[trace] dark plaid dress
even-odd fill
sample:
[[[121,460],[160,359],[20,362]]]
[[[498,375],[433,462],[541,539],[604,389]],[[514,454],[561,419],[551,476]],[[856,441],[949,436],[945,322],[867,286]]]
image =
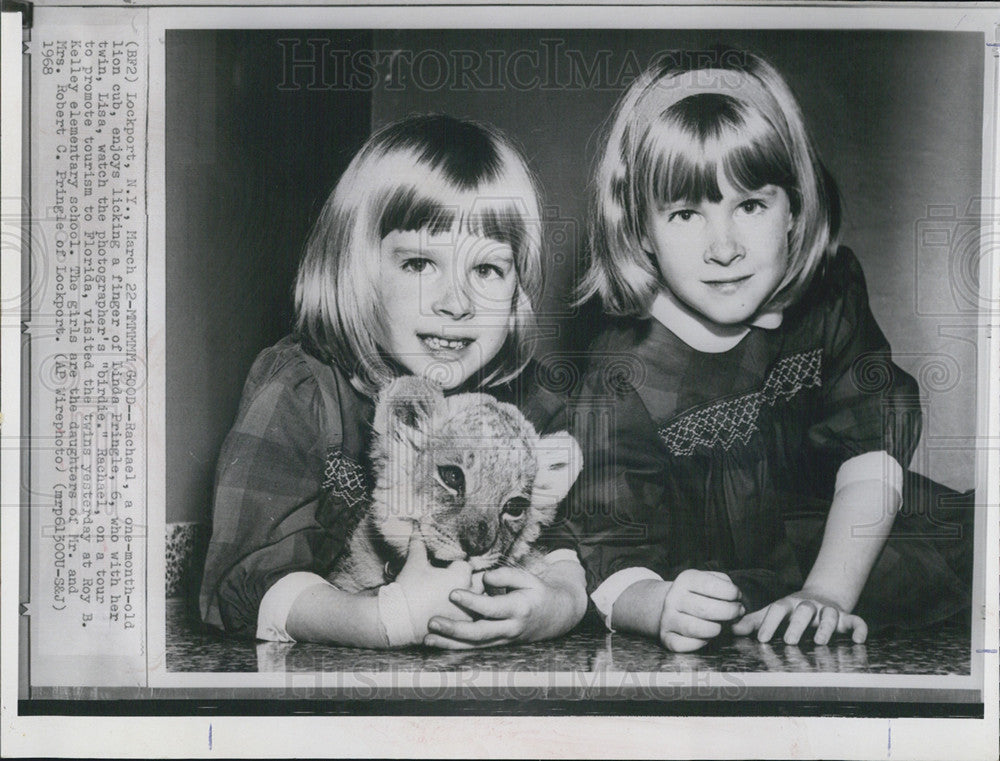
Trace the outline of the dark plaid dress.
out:
[[[818,550],[839,466],[857,455],[884,449],[906,469],[920,435],[919,393],[915,380],[892,363],[889,346],[870,311],[862,271],[853,254],[843,248],[826,266],[797,305],[785,311],[782,325],[775,330],[754,328],[738,345],[720,354],[695,351],[655,319],[610,321],[591,348],[588,367],[564,408],[549,421],[552,428],[568,428],[584,446],[585,469],[564,504],[564,516],[556,531],[564,545],[576,547],[587,571],[589,592],[618,570],[645,566],[670,581],[685,568],[725,571],[741,589],[750,611],[800,589]],[[893,533],[870,576],[856,611],[872,625],[893,624],[917,626],[945,618],[968,606],[971,583],[971,495],[959,495],[912,474],[905,475],[904,500]]]
[[[305,351],[296,339],[288,337],[258,355],[246,381],[237,418],[222,447],[217,468],[213,512],[213,528],[199,600],[203,621],[237,637],[255,638],[259,605],[268,589],[284,575],[303,570],[325,577],[346,547],[347,540],[370,502],[367,459],[374,406],[370,399],[357,391],[338,368],[326,365]],[[487,389],[498,399],[519,405],[526,401],[525,415],[533,421],[551,409],[550,395],[530,395],[533,373],[530,367],[509,385]],[[450,394],[474,390],[481,379],[474,376]]]
[[[237,419],[221,450],[216,478],[212,533],[201,590],[200,609],[205,622],[238,637],[254,638],[256,632],[258,607],[266,591],[280,578],[295,571],[309,571],[325,577],[369,500],[364,456],[373,408],[370,400],[356,391],[339,371],[310,356],[292,338],[286,338],[259,354],[246,381]]]

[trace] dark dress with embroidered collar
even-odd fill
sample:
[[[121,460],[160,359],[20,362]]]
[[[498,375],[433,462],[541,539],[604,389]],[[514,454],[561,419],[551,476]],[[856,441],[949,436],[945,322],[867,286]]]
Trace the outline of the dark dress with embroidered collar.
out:
[[[244,387],[237,418],[222,447],[217,468],[213,512],[213,529],[201,590],[201,615],[205,622],[238,637],[255,637],[259,604],[270,586],[290,572],[307,571],[325,576],[331,563],[342,551],[366,501],[367,485],[363,461],[373,409],[370,400],[353,388],[341,372],[305,352],[299,342],[289,337],[262,351],[253,364]]]
[[[301,570],[326,577],[346,547],[347,540],[371,501],[367,459],[374,408],[372,400],[354,388],[340,368],[320,361],[290,335],[260,353],[249,372],[235,422],[222,447],[217,468],[213,509],[213,529],[201,588],[200,605],[203,621],[234,636],[253,638],[257,630],[258,609],[267,590],[282,577]],[[517,404],[526,398],[529,371],[507,386],[485,390],[502,400]],[[473,390],[474,378],[453,393]]]
[[[753,328],[735,347],[720,353],[698,352],[653,318],[610,320],[591,348],[588,367],[561,412],[549,420],[549,429],[568,428],[583,445],[585,469],[568,496],[551,544],[577,547],[592,591],[616,571],[645,566],[669,581],[686,568],[725,571],[741,589],[748,610],[755,610],[800,588],[816,556],[840,465],[858,455],[885,450],[906,469],[919,438],[921,421],[919,392],[915,381],[892,362],[889,346],[869,309],[862,271],[852,252],[841,249],[776,329]],[[954,507],[971,507],[971,495],[957,495],[912,473],[904,478],[904,504],[889,542],[874,568],[856,610],[874,624],[918,625],[947,617],[968,605],[971,567],[971,509],[954,510],[944,519],[929,506],[950,498]],[[965,540],[955,539],[954,532],[965,528]]]

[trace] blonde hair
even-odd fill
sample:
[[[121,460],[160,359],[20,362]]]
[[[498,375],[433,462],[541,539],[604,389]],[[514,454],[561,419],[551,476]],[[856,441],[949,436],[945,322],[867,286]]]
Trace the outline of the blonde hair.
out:
[[[530,360],[534,307],[542,289],[541,214],[537,184],[521,155],[508,138],[489,126],[442,115],[417,115],[388,125],[375,132],[353,158],[323,207],[307,241],[295,284],[296,332],[311,351],[325,361],[338,364],[358,388],[369,395],[401,373],[379,344],[383,323],[377,289],[381,239],[393,231],[426,230],[433,234],[457,227],[511,245],[517,279],[510,328],[507,340],[485,374],[483,386],[509,382]]]
[[[666,60],[642,73],[622,96],[614,110],[595,174],[589,240],[590,264],[578,292],[581,303],[597,294],[611,314],[639,316],[644,314],[654,293],[664,286],[655,261],[643,246],[649,208],[679,201],[722,200],[717,178],[720,171],[738,188],[752,191],[770,183],[782,188],[789,197],[793,218],[786,275],[761,310],[782,308],[796,301],[825,257],[835,252],[840,220],[840,205],[835,184],[817,156],[795,97],[779,73],[758,55],[730,50],[709,68],[680,67]]]

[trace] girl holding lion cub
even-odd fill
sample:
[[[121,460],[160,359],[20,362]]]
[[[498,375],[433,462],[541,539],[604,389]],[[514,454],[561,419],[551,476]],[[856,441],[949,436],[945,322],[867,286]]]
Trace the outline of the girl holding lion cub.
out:
[[[576,626],[586,607],[583,571],[573,550],[552,551],[528,570],[507,565],[480,573],[472,556],[499,533],[516,534],[530,521],[528,498],[508,501],[496,517],[500,528],[479,524],[466,558],[439,552],[439,538],[416,529],[396,540],[406,560],[376,588],[350,592],[327,582],[369,500],[366,465],[377,392],[395,377],[410,375],[435,380],[447,393],[485,388],[500,399],[513,399],[528,361],[527,338],[541,284],[540,210],[535,183],[522,158],[506,138],[490,127],[442,116],[415,116],[376,131],[352,161],[326,203],[308,241],[295,288],[296,333],[259,354],[247,380],[236,421],[222,448],[216,479],[213,528],[200,599],[203,620],[232,635],[282,641],[315,641],[367,647],[388,647],[421,643],[442,648],[465,648],[555,637]],[[462,474],[440,467],[434,477],[454,495]],[[551,507],[568,489],[576,470],[563,466],[563,483],[551,485]],[[539,474],[534,492],[546,490]]]

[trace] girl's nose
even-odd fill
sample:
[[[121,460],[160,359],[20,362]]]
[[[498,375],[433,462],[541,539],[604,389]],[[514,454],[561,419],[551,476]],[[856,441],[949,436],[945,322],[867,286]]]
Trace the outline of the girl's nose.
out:
[[[449,278],[442,286],[442,290],[437,296],[432,306],[435,314],[457,320],[467,318],[473,314],[472,301],[468,294],[464,285],[455,278]]]
[[[721,223],[713,228],[713,234],[705,253],[705,261],[727,266],[744,256],[745,252],[742,246],[735,237],[731,225]]]

